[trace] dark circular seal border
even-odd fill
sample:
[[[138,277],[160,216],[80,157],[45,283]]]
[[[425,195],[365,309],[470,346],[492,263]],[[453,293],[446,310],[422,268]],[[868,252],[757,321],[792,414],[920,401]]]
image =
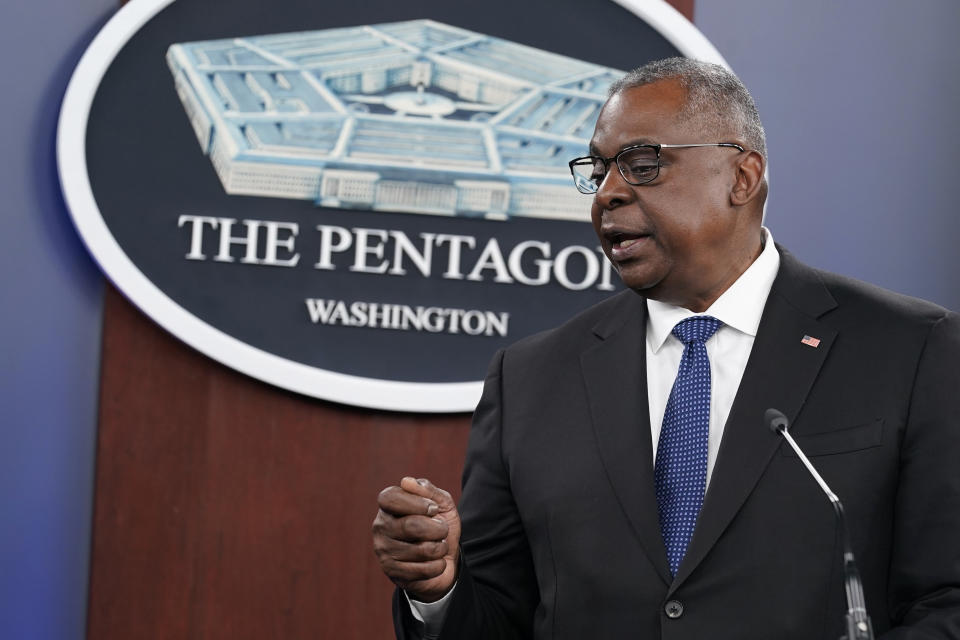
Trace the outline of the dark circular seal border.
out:
[[[198,351],[245,374],[288,390],[326,400],[369,408],[413,412],[471,412],[479,397],[483,382],[433,383],[403,382],[366,378],[321,369],[289,360],[249,345],[208,324],[186,310],[151,282],[129,258],[110,232],[99,211],[88,176],[85,150],[87,123],[97,88],[114,58],[140,28],[175,0],[132,0],[118,11],[97,35],[80,60],[68,86],[61,109],[57,137],[58,168],[64,196],[73,221],[86,246],[107,276],[133,303],[160,325]],[[645,21],[684,55],[725,65],[723,58],[700,31],[664,0],[614,0]]]

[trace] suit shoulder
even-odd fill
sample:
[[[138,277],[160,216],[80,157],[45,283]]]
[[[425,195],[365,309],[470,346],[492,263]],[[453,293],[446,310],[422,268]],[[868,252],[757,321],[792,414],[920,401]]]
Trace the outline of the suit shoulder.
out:
[[[899,325],[928,326],[957,314],[931,302],[891,291],[866,282],[813,267],[803,263],[781,246],[777,245],[780,256],[780,269],[771,292],[782,297],[805,313],[832,319],[839,322],[846,320],[872,325],[885,322]]]
[[[856,315],[871,319],[875,322],[904,326],[927,327],[955,314],[947,309],[929,301],[899,293],[853,278],[817,269],[812,269],[838,303],[838,308],[855,310]]]

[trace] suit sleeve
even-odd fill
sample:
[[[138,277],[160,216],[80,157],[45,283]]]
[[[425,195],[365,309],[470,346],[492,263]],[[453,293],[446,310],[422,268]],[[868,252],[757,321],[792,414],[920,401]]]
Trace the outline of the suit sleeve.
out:
[[[459,510],[462,520],[462,564],[457,586],[449,606],[441,635],[442,640],[518,640],[532,637],[534,612],[540,600],[529,547],[519,512],[511,490],[509,464],[502,449],[502,433],[508,408],[504,407],[504,361],[507,356],[502,350],[494,358],[489,369],[481,399],[474,414],[468,445],[462,485],[463,489]]]
[[[897,497],[889,581],[889,606],[895,627],[881,637],[885,640],[944,640],[960,638],[960,315],[949,312],[932,326],[917,368],[906,427],[901,446],[899,485]]]

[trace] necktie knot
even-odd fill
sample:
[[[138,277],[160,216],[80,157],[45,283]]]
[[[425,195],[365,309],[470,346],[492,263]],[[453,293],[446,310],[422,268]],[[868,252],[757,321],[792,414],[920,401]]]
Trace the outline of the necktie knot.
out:
[[[676,324],[672,330],[673,334],[686,345],[693,343],[705,343],[718,329],[723,323],[712,316],[693,316]]]

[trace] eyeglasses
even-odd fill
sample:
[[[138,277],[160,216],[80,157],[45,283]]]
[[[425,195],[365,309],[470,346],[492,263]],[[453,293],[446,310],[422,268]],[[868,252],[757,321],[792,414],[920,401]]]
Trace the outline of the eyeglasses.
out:
[[[574,159],[568,163],[577,189],[583,194],[593,194],[597,192],[600,185],[607,173],[611,162],[615,163],[625,181],[632,185],[641,185],[649,183],[656,179],[659,173],[661,149],[704,147],[723,147],[734,148],[743,153],[744,148],[734,143],[700,143],[696,144],[643,144],[626,147],[609,159],[598,156],[587,156]]]

